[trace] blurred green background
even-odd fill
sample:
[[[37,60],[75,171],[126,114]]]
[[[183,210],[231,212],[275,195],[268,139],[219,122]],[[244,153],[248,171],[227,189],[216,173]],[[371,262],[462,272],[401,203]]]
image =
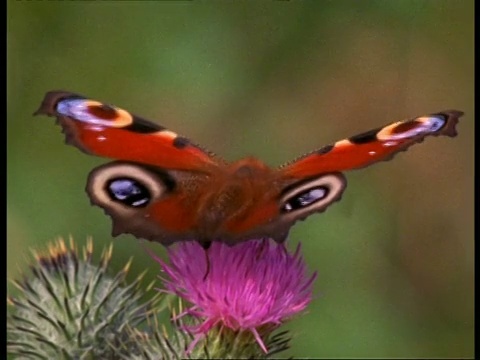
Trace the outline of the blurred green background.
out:
[[[231,161],[252,154],[276,166],[313,149],[396,120],[453,108],[465,110],[457,138],[433,138],[397,156],[394,160],[347,174],[349,184],[342,201],[325,212],[295,226],[289,240],[291,248],[301,241],[309,269],[319,271],[315,297],[307,313],[288,324],[295,337],[287,354],[296,357],[404,357],[408,358],[473,357],[474,299],[473,187],[474,103],[473,1],[402,1],[80,2],[8,2],[7,33],[7,149],[7,222],[8,226],[7,257],[8,277],[14,278],[27,269],[29,248],[41,248],[58,236],[73,236],[81,245],[90,234],[98,251],[111,241],[110,220],[100,209],[91,207],[84,188],[88,171],[106,160],[87,156],[63,143],[63,136],[50,118],[32,116],[47,90],[58,89],[70,90],[129,109],[182,134]],[[153,279],[158,269],[131,235],[115,239],[115,268],[119,269],[133,254],[134,258],[132,277],[147,267]],[[165,249],[152,243],[150,247],[165,256]]]

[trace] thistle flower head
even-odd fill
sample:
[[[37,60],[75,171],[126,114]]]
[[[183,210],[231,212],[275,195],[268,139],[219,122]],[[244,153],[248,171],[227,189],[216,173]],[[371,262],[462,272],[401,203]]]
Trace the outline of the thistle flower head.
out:
[[[189,314],[202,321],[199,325],[191,329],[197,336],[197,340],[216,326],[239,332],[251,332],[264,352],[268,351],[261,337],[267,337],[272,330],[289,318],[305,309],[311,298],[312,284],[317,274],[308,275],[298,246],[294,254],[290,254],[283,245],[279,245],[267,239],[259,239],[242,243],[231,247],[219,242],[214,242],[207,252],[207,257],[198,242],[185,242],[169,249],[170,265],[157,258],[168,279],[163,280],[167,291],[178,295],[192,304],[182,315]]]

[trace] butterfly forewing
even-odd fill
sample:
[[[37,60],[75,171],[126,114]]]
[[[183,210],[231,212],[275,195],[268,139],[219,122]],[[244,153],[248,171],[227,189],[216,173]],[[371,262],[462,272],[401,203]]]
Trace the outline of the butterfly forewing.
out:
[[[457,135],[455,127],[463,113],[454,109],[442,112],[397,122],[378,128],[341,140],[310,153],[282,167],[283,173],[287,176],[302,178],[330,172],[350,170],[365,167],[380,161],[389,160],[398,152],[407,150],[411,146],[422,141],[428,136],[438,136],[442,135],[452,137]]]
[[[123,109],[94,100],[89,99],[77,94],[61,91],[53,91],[47,93],[40,107],[34,114],[43,114],[56,117],[66,136],[66,142],[89,154],[121,160],[137,162],[169,169],[191,170],[208,172],[210,168],[217,166],[218,160],[210,153],[202,149],[185,138],[155,123],[134,115]]]

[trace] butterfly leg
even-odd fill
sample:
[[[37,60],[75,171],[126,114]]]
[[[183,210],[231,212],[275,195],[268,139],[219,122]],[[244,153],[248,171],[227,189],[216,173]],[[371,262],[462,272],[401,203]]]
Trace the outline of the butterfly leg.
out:
[[[204,250],[205,255],[206,259],[206,272],[203,278],[203,281],[205,281],[210,271],[210,266],[209,251],[208,251],[210,247],[212,244],[212,242],[208,240],[204,240],[206,241],[200,241],[200,244]]]

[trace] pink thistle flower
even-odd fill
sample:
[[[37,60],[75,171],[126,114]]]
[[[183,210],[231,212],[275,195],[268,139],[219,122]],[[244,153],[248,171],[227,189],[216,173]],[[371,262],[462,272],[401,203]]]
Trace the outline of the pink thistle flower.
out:
[[[289,254],[284,245],[279,245],[267,239],[259,239],[241,243],[234,246],[229,246],[215,241],[208,250],[209,268],[207,275],[207,259],[201,246],[195,241],[181,243],[169,249],[170,265],[155,257],[168,277],[164,282],[167,292],[175,294],[192,304],[182,315],[191,315],[204,322],[190,329],[196,336],[188,351],[192,349],[201,337],[205,335],[213,328],[218,325],[237,331],[250,331],[266,354],[267,350],[258,330],[274,329],[289,318],[305,309],[311,299],[312,286],[317,273],[307,276],[306,266],[300,254],[300,244],[293,254]]]

